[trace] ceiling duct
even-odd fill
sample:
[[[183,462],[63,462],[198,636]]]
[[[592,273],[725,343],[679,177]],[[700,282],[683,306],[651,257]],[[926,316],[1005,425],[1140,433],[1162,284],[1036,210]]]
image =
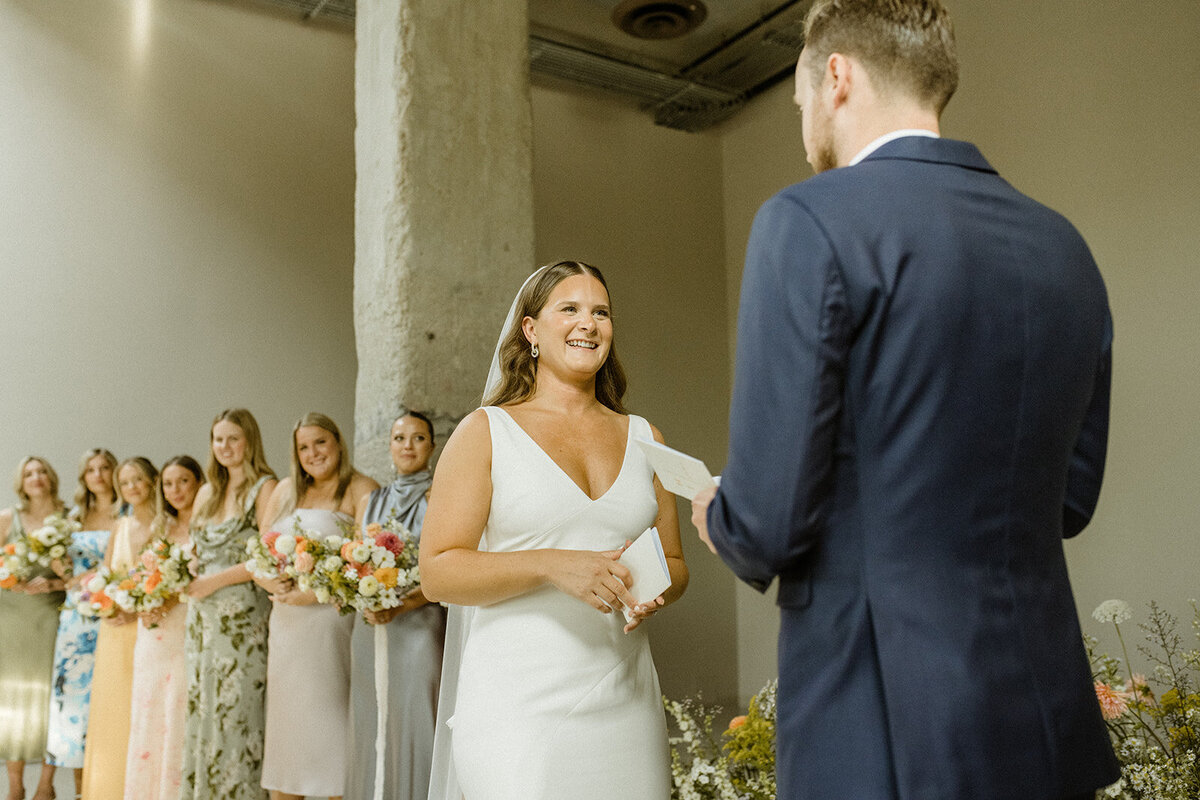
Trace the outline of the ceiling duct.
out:
[[[791,74],[803,43],[803,16],[811,0],[789,0],[765,15],[753,14],[750,24],[686,64],[664,64],[634,50],[626,51],[588,41],[576,35],[560,34],[533,23],[529,40],[531,73],[534,77],[602,90],[631,100],[652,115],[656,124],[691,132],[703,130],[732,116],[750,99]],[[353,25],[356,0],[251,0],[297,12],[304,20],[325,19]],[[657,6],[696,6],[694,13],[703,22],[703,3],[673,2],[622,2],[616,9]]]

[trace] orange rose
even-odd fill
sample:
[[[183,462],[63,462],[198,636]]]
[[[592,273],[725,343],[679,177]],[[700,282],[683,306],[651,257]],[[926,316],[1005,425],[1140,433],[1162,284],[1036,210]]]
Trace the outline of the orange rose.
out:
[[[15,554],[15,543],[9,543],[4,545],[4,553],[10,555]]]
[[[136,578],[126,578],[119,583],[118,586],[121,590],[129,591],[135,588],[137,584]]]
[[[398,579],[398,568],[380,568],[375,570],[374,577],[385,587],[390,589],[396,586]]]
[[[15,586],[18,582],[16,576],[11,575],[6,578],[0,581],[0,588],[6,589],[10,589]]]
[[[340,550],[340,554],[343,560],[349,563],[355,563],[353,560],[351,555],[355,546],[360,543],[355,541],[351,541],[343,544]]]
[[[741,727],[747,722],[747,715],[741,715],[733,718],[729,724],[728,729],[731,731]]]
[[[373,522],[368,524],[365,531],[373,537],[377,535],[383,531],[382,527],[378,522]]]
[[[100,608],[102,610],[108,610],[114,605],[114,601],[102,590],[92,596],[92,602],[96,603]]]
[[[162,573],[156,570],[145,580],[145,592],[153,592],[156,587],[162,582]]]
[[[297,541],[295,549],[296,554],[304,552],[308,549],[309,544],[309,540],[302,537],[297,537]]]

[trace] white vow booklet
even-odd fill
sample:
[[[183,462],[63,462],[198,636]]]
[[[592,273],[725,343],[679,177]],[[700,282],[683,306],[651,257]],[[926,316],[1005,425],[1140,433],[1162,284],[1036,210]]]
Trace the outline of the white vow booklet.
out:
[[[633,582],[630,592],[637,604],[649,603],[662,594],[672,583],[657,527],[651,527],[641,534],[617,561],[630,570]],[[629,609],[622,607],[626,620],[631,621],[633,616]]]
[[[703,490],[717,485],[717,481],[703,462],[698,459],[654,441],[637,439],[636,443],[641,449],[653,468],[664,488],[690,501]]]

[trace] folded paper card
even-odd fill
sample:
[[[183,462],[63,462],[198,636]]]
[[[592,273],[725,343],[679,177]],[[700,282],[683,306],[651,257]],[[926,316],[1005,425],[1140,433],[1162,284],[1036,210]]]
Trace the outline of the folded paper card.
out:
[[[644,532],[621,556],[618,561],[630,571],[633,581],[630,593],[638,604],[651,602],[671,586],[671,579],[658,531],[654,526]],[[632,620],[632,614],[628,609],[622,608],[627,621]]]
[[[717,481],[703,462],[698,459],[654,441],[648,441],[639,439],[635,441],[650,463],[664,488],[690,501],[703,490],[717,485]]]

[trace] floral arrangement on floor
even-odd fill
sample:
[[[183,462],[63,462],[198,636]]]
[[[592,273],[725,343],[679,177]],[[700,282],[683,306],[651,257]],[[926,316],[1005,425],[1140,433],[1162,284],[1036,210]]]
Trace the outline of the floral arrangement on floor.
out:
[[[293,534],[269,532],[247,540],[248,567],[255,576],[267,578],[281,577],[295,581],[297,588],[314,593],[318,602],[337,606],[342,613],[376,611],[399,606],[403,597],[419,585],[418,550],[415,537],[399,523],[393,520],[385,524],[371,523],[361,535],[351,529],[350,536],[322,536],[300,528],[297,521]]]
[[[27,582],[40,571],[49,570],[52,562],[68,560],[68,548],[73,534],[81,529],[79,523],[66,517],[64,513],[60,512],[46,517],[41,526],[6,543],[0,553],[0,588],[11,589],[19,583]]]
[[[1122,769],[1121,779],[1103,791],[1104,796],[1126,800],[1195,800],[1200,794],[1200,650],[1184,648],[1176,618],[1152,602],[1147,620],[1138,624],[1145,638],[1138,650],[1154,668],[1151,678],[1133,672],[1121,625],[1134,617],[1131,607],[1122,600],[1105,600],[1092,614],[1097,621],[1114,625],[1124,660],[1098,653],[1096,638],[1085,636],[1094,676],[1096,694]],[[1200,639],[1200,606],[1193,600],[1192,632]]]
[[[751,700],[747,714],[733,718],[722,734],[715,733],[714,722],[721,709],[704,705],[698,700],[675,701],[664,697],[664,705],[674,728],[670,736],[673,800],[774,800],[776,793],[775,770],[775,743],[777,680],[772,680]]]

